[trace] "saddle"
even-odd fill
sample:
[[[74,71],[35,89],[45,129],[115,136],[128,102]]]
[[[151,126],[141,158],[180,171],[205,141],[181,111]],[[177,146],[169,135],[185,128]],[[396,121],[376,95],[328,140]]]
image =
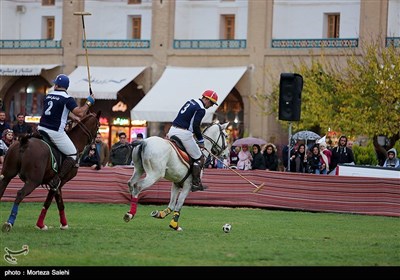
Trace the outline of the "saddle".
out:
[[[176,136],[174,135],[170,137],[172,138],[167,139],[175,150],[182,161],[186,163],[190,166],[192,166],[194,159],[190,157],[190,156],[186,151],[185,147],[183,146],[182,141]]]
[[[58,172],[58,168],[64,160],[66,157],[57,147],[53,142],[49,136],[45,131],[37,130],[39,131],[34,133],[33,132],[32,137],[40,139],[48,145],[50,150],[52,163],[52,167],[55,172]]]

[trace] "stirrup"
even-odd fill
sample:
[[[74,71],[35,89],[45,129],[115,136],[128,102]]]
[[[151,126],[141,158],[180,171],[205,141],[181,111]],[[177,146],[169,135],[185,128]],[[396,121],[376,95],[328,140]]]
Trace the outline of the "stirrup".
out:
[[[49,185],[49,186],[51,190],[56,192],[58,189],[61,183],[61,179],[56,174],[56,176],[52,178],[48,185]]]

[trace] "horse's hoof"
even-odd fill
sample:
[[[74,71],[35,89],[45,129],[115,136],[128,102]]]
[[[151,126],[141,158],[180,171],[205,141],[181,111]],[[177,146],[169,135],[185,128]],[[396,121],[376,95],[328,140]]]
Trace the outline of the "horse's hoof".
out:
[[[152,211],[150,215],[155,218],[159,218],[159,219],[163,218],[161,213],[159,212],[161,211],[155,210],[153,211]]]
[[[128,212],[124,215],[124,217],[123,218],[125,222],[128,222],[133,219],[133,214],[132,214]]]
[[[36,225],[36,228],[40,230],[47,231],[48,229],[47,225],[40,226]]]
[[[60,225],[60,229],[63,230],[67,230],[69,228],[68,225]]]
[[[2,227],[2,232],[10,232],[11,228],[12,230],[13,225],[11,223],[7,222],[5,222]]]
[[[170,225],[169,226],[170,228],[176,231],[183,231],[183,230],[180,226],[174,227]]]

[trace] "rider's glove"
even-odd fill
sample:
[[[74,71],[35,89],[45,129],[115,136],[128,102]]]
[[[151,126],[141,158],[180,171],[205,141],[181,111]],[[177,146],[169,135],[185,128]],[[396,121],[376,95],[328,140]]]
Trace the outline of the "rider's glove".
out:
[[[86,103],[90,108],[95,102],[94,98],[90,95],[87,97]]]

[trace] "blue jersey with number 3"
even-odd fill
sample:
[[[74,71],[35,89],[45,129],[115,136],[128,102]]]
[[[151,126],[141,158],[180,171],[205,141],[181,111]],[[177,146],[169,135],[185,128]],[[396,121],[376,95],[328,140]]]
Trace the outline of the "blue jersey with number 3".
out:
[[[73,110],[78,106],[74,98],[68,95],[65,91],[56,90],[46,95],[44,102],[44,107],[42,115],[40,121],[39,126],[40,126],[56,131],[64,131],[65,127],[68,117],[69,112]]]
[[[202,136],[200,127],[202,120],[205,115],[206,111],[203,102],[199,99],[193,99],[188,101],[183,105],[174,121],[173,121],[172,125],[178,127],[187,129],[195,134],[196,137],[199,142],[203,142],[204,141]]]

